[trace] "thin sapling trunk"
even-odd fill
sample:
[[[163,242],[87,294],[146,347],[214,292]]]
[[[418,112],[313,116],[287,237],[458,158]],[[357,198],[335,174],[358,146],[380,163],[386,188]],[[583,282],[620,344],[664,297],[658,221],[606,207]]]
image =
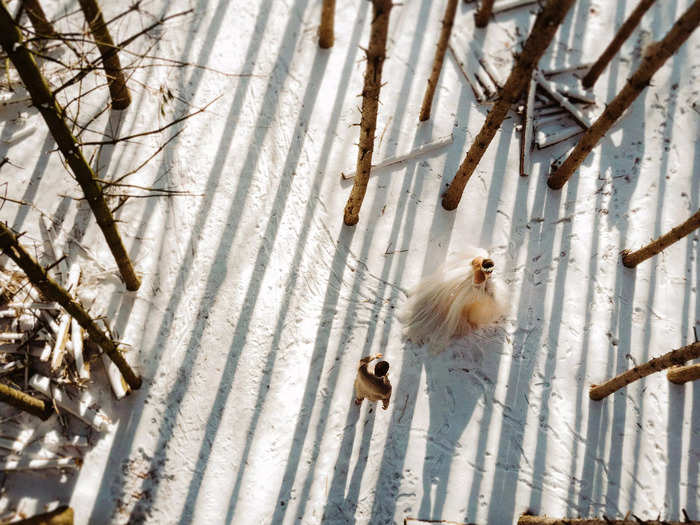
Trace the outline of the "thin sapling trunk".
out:
[[[131,98],[121,66],[116,47],[106,24],[99,6],[95,0],[78,0],[90,28],[91,32],[101,54],[111,96],[113,108],[120,111],[130,106]]]
[[[319,47],[326,49],[332,47],[334,43],[334,22],[335,0],[323,0],[321,16],[321,23],[319,27]]]
[[[43,295],[46,299],[59,303],[88,333],[92,341],[101,347],[108,356],[117,366],[127,382],[132,389],[138,389],[141,384],[141,378],[136,375],[127,362],[115,343],[100,329],[81,305],[72,298],[66,290],[52,279],[41,265],[19,244],[15,235],[7,226],[0,222],[0,249],[16,263],[25,273],[30,281]]]
[[[357,224],[360,210],[368,184],[371,166],[378,108],[383,64],[386,57],[386,45],[392,0],[372,0],[373,10],[369,47],[366,52],[367,62],[364,81],[361,123],[356,174],[353,187],[344,211],[344,224],[351,226]]]
[[[23,6],[34,29],[38,36],[48,38],[57,38],[58,36],[52,24],[48,20],[38,0],[23,0]]]
[[[551,189],[561,189],[601,139],[629,107],[637,97],[649,84],[652,77],[689,37],[696,28],[700,22],[700,0],[696,0],[675,23],[671,29],[661,41],[649,45],[646,49],[640,66],[627,81],[626,85],[607,106],[605,110],[587,131],[583,135],[573,150],[563,163],[550,175],[547,182]]]
[[[632,252],[628,250],[623,251],[622,256],[622,262],[627,268],[632,268],[649,258],[659,253],[672,244],[683,238],[696,229],[700,227],[700,209],[695,214],[682,224],[674,228],[669,232],[640,249]]]
[[[430,118],[432,103],[439,78],[452,29],[458,3],[459,0],[448,0],[444,16],[442,22],[442,27],[434,58],[432,70],[426,89],[423,100],[419,118],[420,121],[425,121]]]
[[[690,360],[700,357],[700,341],[667,353],[657,358],[652,359],[646,363],[624,372],[600,385],[592,385],[590,390],[589,395],[592,400],[601,400],[609,395],[626,386],[636,380],[647,376],[651,374],[675,365],[681,365]]]
[[[22,37],[4,3],[0,2],[0,43],[17,70],[31,97],[33,105],[39,110],[60,150],[74,174],[102,231],[119,268],[128,290],[137,290],[140,284],[116,226],[115,221],[103,195],[101,186],[82,153],[76,138],[72,134],[65,120],[63,110],[51,92],[47,82],[40,71],[32,55],[23,43]]]
[[[482,0],[479,9],[475,12],[474,16],[475,22],[476,27],[483,28],[487,26],[492,13],[493,8],[494,0]]]
[[[596,82],[602,72],[607,66],[613,57],[619,50],[622,45],[639,23],[641,19],[648,9],[654,4],[655,0],[641,0],[634,10],[622,25],[613,39],[595,63],[591,67],[582,80],[582,85],[586,88],[591,88]]]
[[[496,103],[487,116],[486,120],[443,198],[442,205],[447,210],[453,210],[458,206],[464,189],[469,179],[506,116],[510,107],[520,99],[523,92],[530,83],[533,71],[567,13],[573,4],[575,0],[548,0],[539,13],[529,36],[504,86],[500,91],[500,95]]]

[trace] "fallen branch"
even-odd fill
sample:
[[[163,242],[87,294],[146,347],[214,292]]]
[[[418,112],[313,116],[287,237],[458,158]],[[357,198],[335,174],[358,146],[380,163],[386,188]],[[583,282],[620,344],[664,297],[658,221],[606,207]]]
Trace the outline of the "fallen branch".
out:
[[[71,468],[78,468],[81,464],[81,459],[74,457],[62,457],[60,458],[41,459],[18,458],[6,458],[0,460],[0,471],[14,471],[37,470]],[[42,522],[37,523],[55,523],[53,522]],[[20,524],[23,522],[14,522]]]
[[[653,256],[659,253],[672,244],[683,238],[696,229],[700,227],[700,209],[696,213],[683,223],[642,248],[633,252],[625,249],[622,253],[622,259],[623,265],[629,268],[633,268],[640,263]]]
[[[537,0],[501,0],[503,1],[498,1],[493,5],[492,13],[495,14],[503,12],[525,6],[533,4],[537,2]]]
[[[477,101],[482,103],[486,98],[486,96],[481,88],[479,83],[476,77],[467,64],[460,60],[454,49],[451,45],[447,45],[458,65],[460,70],[470,86],[471,87]]]
[[[541,130],[537,132],[536,142],[538,149],[543,149],[550,147],[570,138],[582,133],[584,131],[580,126],[576,125],[560,129],[550,133],[546,133]]]
[[[88,333],[93,341],[101,347],[120,369],[130,387],[135,390],[141,386],[141,380],[130,367],[116,344],[101,331],[80,304],[73,300],[65,289],[48,276],[46,272],[19,244],[15,236],[4,224],[0,223],[0,247],[27,275],[32,284],[41,291],[47,299],[58,302]]]
[[[682,522],[661,520],[642,520],[637,517],[618,520],[606,518],[560,518],[562,519],[527,515],[521,515],[518,521],[518,525],[681,525]],[[699,522],[684,522],[685,524],[692,523],[696,524]]]
[[[450,144],[453,142],[453,136],[451,133],[450,135],[420,146],[411,152],[386,159],[376,165],[372,165],[372,170],[376,170],[397,164],[420,157]],[[354,171],[347,173],[341,172],[342,179],[346,180],[354,178],[356,173]]]
[[[423,100],[419,118],[420,121],[425,121],[430,118],[432,103],[434,95],[439,78],[453,25],[458,3],[458,0],[448,0],[442,22],[442,27],[435,54],[431,74],[429,78]]]
[[[531,162],[531,156],[533,137],[533,127],[534,113],[535,95],[537,83],[535,79],[531,78],[530,84],[529,84],[524,112],[520,146],[520,176],[528,176],[531,172],[532,163]]]
[[[590,389],[589,395],[592,400],[600,400],[635,381],[651,374],[675,365],[681,365],[690,360],[700,357],[700,341],[667,353],[659,357],[652,359],[646,363],[629,370],[599,385],[592,385]]]
[[[35,373],[29,380],[29,386],[52,399],[57,406],[65,410],[92,427],[99,431],[105,431],[111,422],[107,416],[98,409],[91,408],[95,401],[87,398],[87,393],[83,393],[80,399],[72,399],[65,394],[58,386],[52,386],[49,377],[43,376]]]
[[[591,122],[589,118],[583,114],[581,110],[575,106],[562,94],[558,90],[556,86],[545,78],[540,71],[535,71],[535,77],[539,86],[552,98],[565,109],[569,112],[574,119],[582,126],[587,129],[591,127]]]

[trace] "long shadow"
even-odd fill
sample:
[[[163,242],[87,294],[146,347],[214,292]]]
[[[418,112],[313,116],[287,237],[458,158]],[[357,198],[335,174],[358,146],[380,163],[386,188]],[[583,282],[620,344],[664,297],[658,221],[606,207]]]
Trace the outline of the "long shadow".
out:
[[[502,416],[502,430],[496,455],[496,471],[494,475],[488,512],[488,523],[509,522],[513,520],[520,465],[521,461],[529,462],[522,445],[529,407],[528,391],[537,359],[535,353],[542,336],[542,323],[545,315],[544,307],[553,257],[554,235],[545,236],[545,228],[554,224],[557,218],[561,193],[549,191],[544,183],[545,171],[541,169],[538,179],[533,183],[537,184],[531,216],[540,218],[536,226],[530,230],[526,258],[529,267],[522,282],[517,309],[517,329],[513,336],[513,354],[510,364],[507,393]]]
[[[253,177],[248,175],[255,172],[261,150],[256,146],[264,142],[280,98],[280,91],[277,86],[287,74],[286,64],[290,61],[299,31],[301,20],[291,14],[280,44],[277,62],[272,72],[281,76],[270,81],[262,98],[264,111],[260,114],[255,126],[255,131],[240,172],[242,174],[233,197],[215,257],[210,269],[195,325],[191,331],[182,362],[176,376],[181,378],[168,395],[169,407],[158,432],[159,440],[155,447],[151,464],[156,465],[164,458],[176,425],[178,407],[185,397],[191,378],[189,372],[195,364],[200,342],[210,314],[217,306],[218,291],[226,275],[227,263],[242,214],[245,207]],[[262,282],[261,277],[269,260],[282,214],[271,215],[257,258],[254,273],[246,295],[217,393],[207,424],[207,432],[196,464],[203,470],[211,450],[210,435],[218,429],[222,408],[231,389],[240,354],[247,340],[248,330]],[[276,210],[283,210],[293,182],[292,174],[302,150],[305,134],[301,134],[302,140],[294,140],[285,164],[285,173],[289,173],[288,178],[282,178],[274,202]],[[156,497],[161,478],[156,476],[148,484],[150,498],[139,501],[132,511],[131,518],[138,519],[147,514]],[[195,474],[186,502],[194,504],[204,472]],[[299,122],[307,122],[317,93],[309,89],[305,100],[309,103],[300,116]],[[327,55],[317,55],[320,60],[315,63],[315,73],[320,75],[325,67]],[[303,14],[308,0],[299,0],[291,9]],[[189,522],[194,509],[184,508],[182,516],[183,522]],[[222,141],[221,145],[225,155],[229,143]],[[311,78],[310,87],[320,78]],[[223,169],[214,162],[216,169]]]
[[[329,118],[329,124],[321,150],[320,159],[315,178],[311,186],[311,193],[307,199],[307,205],[288,278],[284,288],[286,292],[280,308],[264,370],[272,370],[276,356],[276,350],[282,337],[293,294],[299,275],[298,270],[301,264],[307,239],[319,200],[318,192],[323,179],[326,174],[326,168],[336,128],[346,95],[349,78],[357,52],[357,48],[367,9],[363,2],[359,8],[339,83],[343,88],[339,89]],[[266,381],[261,381],[255,405],[256,409],[251,422],[239,465],[245,465],[253,444],[263,404],[267,394]],[[244,472],[244,468],[238,468],[227,511],[227,523],[233,518],[240,490]],[[323,53],[327,54],[328,52],[319,51],[315,60],[319,61]],[[300,114],[299,122],[305,122]],[[319,79],[320,75],[312,74]],[[324,58],[323,68],[327,58]],[[312,66],[312,72],[317,70]],[[306,101],[303,107],[307,106]]]
[[[203,229],[211,207],[223,170],[250,81],[250,77],[243,77],[237,85],[230,111],[226,119],[226,131],[222,137],[207,180],[207,192],[200,204],[189,238],[185,244],[188,248],[185,253],[173,285],[173,290],[157,333],[156,341],[144,364],[146,380],[139,394],[143,399],[147,399],[152,381],[147,380],[157,368],[162,357],[177,308],[184,296],[182,292],[191,272]],[[115,436],[107,471],[116,473],[115,478],[102,478],[90,521],[100,521],[98,514],[113,506],[112,492],[122,492],[126,474],[120,465],[131,449],[142,412],[132,411],[129,419],[124,419]],[[247,50],[245,64],[254,63],[258,56],[269,16],[271,0],[266,0],[260,7],[252,38]],[[213,24],[209,26],[206,39],[196,63],[206,63],[213,48],[213,43],[219,33],[224,19],[223,13],[228,7],[228,2],[220,1],[217,5]],[[203,73],[196,69],[188,79],[182,79],[182,86],[187,85],[192,93],[196,92],[203,78]],[[250,181],[243,180],[236,193],[235,205],[247,192]],[[271,92],[272,81],[268,86],[265,102],[276,103],[278,97]],[[267,128],[257,126],[254,140],[263,140]],[[150,215],[145,211],[140,229],[144,232]],[[182,56],[186,59],[194,39],[190,38]],[[166,248],[166,236],[162,237],[159,251],[161,255]],[[138,244],[133,248],[138,251]]]
[[[38,192],[42,177],[47,167],[50,153],[55,144],[51,135],[48,133],[40,149],[37,161],[35,165],[24,193],[20,199],[26,202],[33,202]],[[27,215],[29,212],[29,207],[25,206],[20,206],[12,224],[12,230],[20,232]]]

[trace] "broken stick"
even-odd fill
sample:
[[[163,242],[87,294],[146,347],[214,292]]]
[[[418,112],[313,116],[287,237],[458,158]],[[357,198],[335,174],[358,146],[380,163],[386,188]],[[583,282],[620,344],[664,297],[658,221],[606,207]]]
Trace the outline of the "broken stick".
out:
[[[671,367],[668,371],[667,376],[668,380],[676,384],[683,384],[686,382],[700,379],[700,364],[692,364],[694,365],[678,366]]]

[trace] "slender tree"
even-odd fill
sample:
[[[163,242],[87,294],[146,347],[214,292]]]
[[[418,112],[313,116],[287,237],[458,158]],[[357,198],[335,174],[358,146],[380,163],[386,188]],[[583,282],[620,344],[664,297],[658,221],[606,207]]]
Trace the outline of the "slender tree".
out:
[[[119,268],[128,290],[137,290],[140,284],[117,229],[115,221],[104,198],[101,186],[83,155],[76,138],[72,134],[64,118],[64,111],[51,92],[32,55],[23,43],[22,37],[4,3],[0,0],[0,44],[16,68],[32,99],[33,105],[39,110],[59,148],[79,183],[102,231]]]
[[[618,520],[606,518],[555,518],[527,515],[521,515],[518,521],[518,525],[680,525],[683,523],[687,524],[690,522],[669,521],[657,519],[658,520],[642,520],[636,517],[627,518]]]
[[[380,91],[383,64],[386,57],[386,44],[392,0],[372,0],[373,8],[373,17],[371,25],[369,47],[366,52],[367,62],[364,80],[362,111],[356,173],[352,190],[345,208],[344,221],[347,226],[355,225],[359,219],[359,213],[366,191],[370,175]]]
[[[38,36],[46,38],[57,38],[57,34],[53,26],[48,20],[38,0],[23,0],[23,7],[34,29]]]
[[[101,330],[79,303],[72,298],[66,290],[52,279],[41,265],[19,244],[16,236],[8,227],[0,222],[0,249],[16,263],[25,273],[30,281],[44,296],[47,300],[59,303],[88,333],[92,341],[98,345],[117,366],[127,382],[132,389],[138,389],[141,384],[141,378],[134,373],[116,344]]]
[[[334,24],[335,0],[323,0],[321,16],[321,23],[319,27],[319,47],[326,49],[332,47],[334,43]]]
[[[14,525],[74,525],[74,512],[72,508],[66,505],[62,505],[51,511],[33,516],[22,520],[13,522]]]
[[[582,80],[582,85],[586,88],[591,88],[595,83],[604,69],[605,69],[613,57],[619,50],[622,45],[639,23],[641,19],[648,9],[654,4],[655,0],[641,0],[630,15],[622,25],[613,39],[595,63],[591,67]]]
[[[681,365],[689,360],[700,357],[700,341],[667,353],[659,357],[652,359],[646,363],[626,371],[600,385],[592,385],[590,389],[589,395],[592,400],[600,400],[635,381],[651,374],[675,365]]]
[[[700,0],[695,0],[682,16],[675,23],[671,29],[661,41],[652,44],[645,50],[643,59],[639,67],[627,81],[626,85],[607,106],[605,110],[589,129],[583,135],[573,150],[566,159],[548,178],[548,186],[553,189],[561,189],[574,172],[582,163],[590,152],[636,98],[649,84],[653,75],[678,49],[689,37],[700,22]]]
[[[80,5],[102,57],[112,101],[112,108],[122,110],[128,107],[131,101],[130,95],[115,46],[99,6],[95,0],[79,0]]]
[[[476,27],[483,28],[487,26],[492,13],[493,5],[495,0],[482,0],[479,9],[475,12],[474,16],[475,22]]]
[[[457,7],[459,0],[448,0],[444,16],[442,22],[442,27],[434,58],[432,70],[426,89],[423,100],[419,118],[420,122],[430,119],[432,103],[441,71],[444,59],[453,25]]]
[[[682,384],[689,381],[700,379],[700,364],[692,364],[694,365],[678,366],[671,367],[668,371],[667,376],[668,380],[677,384]]]
[[[4,384],[0,383],[0,400],[26,412],[45,420],[49,417],[52,409],[44,401]]]
[[[682,224],[674,228],[669,232],[640,249],[633,252],[625,249],[622,253],[622,261],[625,267],[632,268],[649,258],[659,253],[672,244],[683,238],[696,229],[700,227],[700,209],[695,214]]]
[[[447,210],[454,210],[458,205],[465,186],[507,114],[510,107],[520,99],[524,91],[530,82],[533,71],[567,13],[575,0],[548,0],[537,16],[534,25],[514,66],[504,86],[500,91],[498,100],[487,116],[486,120],[443,198],[442,205]]]

